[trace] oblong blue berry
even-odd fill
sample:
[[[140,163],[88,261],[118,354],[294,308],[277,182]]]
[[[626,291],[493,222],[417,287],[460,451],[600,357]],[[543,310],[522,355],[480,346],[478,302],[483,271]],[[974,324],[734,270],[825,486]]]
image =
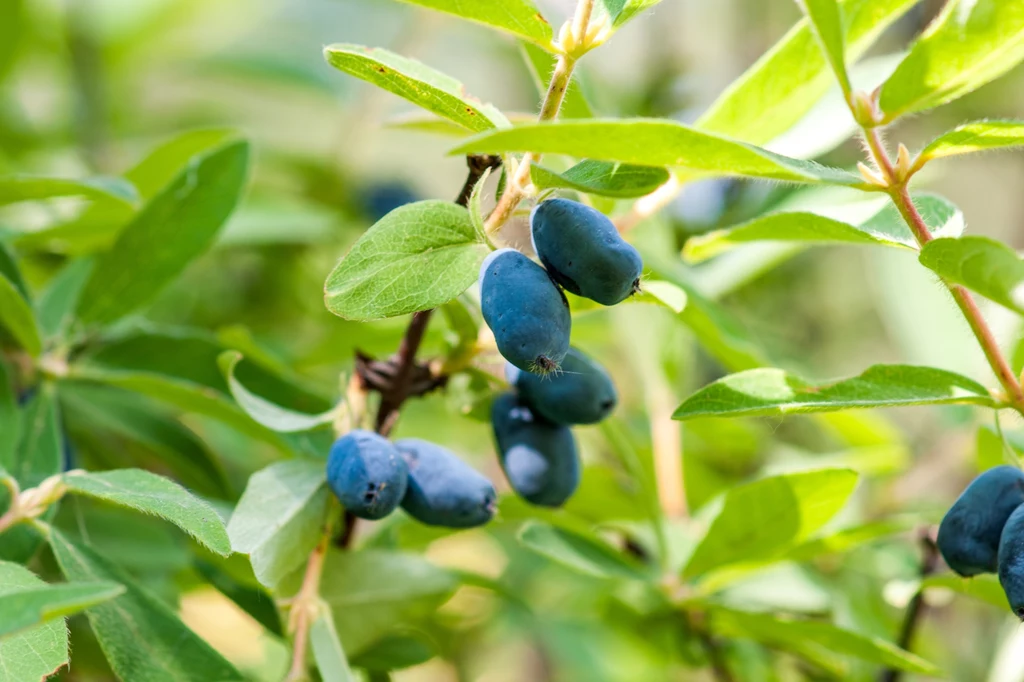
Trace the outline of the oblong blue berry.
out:
[[[494,516],[497,496],[490,481],[450,451],[438,445],[419,439],[403,439],[394,443],[408,464],[409,482],[401,506],[414,518],[425,524],[454,528],[465,528],[479,526],[489,521]]]
[[[374,520],[383,518],[396,509],[405,495],[408,481],[408,470],[406,462],[399,452],[388,440],[373,432],[362,430],[354,430],[339,438],[331,448],[327,464],[327,480],[331,489],[348,511],[360,518]]]
[[[611,413],[617,403],[617,392],[609,375],[598,363],[578,349],[570,348],[558,371],[542,376],[520,371],[512,365],[506,368],[506,377],[517,389],[522,400],[535,412],[548,421],[558,424],[593,424],[601,421]]]
[[[1013,511],[1024,502],[1024,472],[1015,467],[1004,465],[987,470],[974,479],[948,511],[940,524],[937,539],[938,548],[949,567],[962,576],[971,576],[983,573],[993,573],[997,571],[999,545],[1004,526]]]

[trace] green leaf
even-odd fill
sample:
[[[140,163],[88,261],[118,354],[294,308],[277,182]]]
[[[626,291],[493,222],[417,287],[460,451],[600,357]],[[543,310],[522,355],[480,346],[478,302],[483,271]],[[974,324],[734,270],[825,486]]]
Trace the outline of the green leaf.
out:
[[[862,215],[839,219],[808,211],[771,213],[742,224],[690,238],[684,246],[683,256],[690,262],[700,262],[745,243],[764,241],[816,243],[821,244],[839,243],[887,246],[917,249],[916,240],[897,210],[889,201],[883,201],[876,210],[865,211]],[[922,195],[914,200],[934,236],[950,235],[959,236],[964,226],[964,218],[959,209],[947,200],[937,195]]]
[[[217,513],[208,503],[194,496],[175,482],[147,471],[136,469],[120,469],[106,472],[70,472],[63,477],[63,481],[70,492],[103,500],[162,518],[177,526],[209,549],[223,556],[231,554],[231,545],[224,527]]]
[[[303,562],[318,540],[321,530],[328,499],[325,462],[295,459],[274,464],[252,475],[228,523],[227,530],[233,551],[249,554],[254,573],[263,585],[274,587],[284,577]]]
[[[764,560],[776,556],[789,547],[807,538],[833,517],[843,506],[855,487],[858,477],[853,470],[836,468],[786,474],[765,478],[732,488],[726,495],[722,509],[712,522],[704,538],[694,551],[684,569],[683,577],[692,578],[729,564]]]
[[[804,8],[813,28],[819,39],[828,61],[844,94],[849,96],[852,89],[845,62],[844,34],[843,23],[839,7],[836,0],[802,0]]]
[[[729,136],[756,144],[767,143],[795,125],[829,89],[832,83],[828,62],[806,19],[799,22],[773,47],[730,86],[695,124],[700,129]],[[846,61],[851,64],[864,54],[882,32],[916,4],[918,0],[848,0],[840,3],[845,29]]]
[[[277,432],[288,433],[306,431],[330,422],[334,419],[336,411],[334,408],[317,415],[304,414],[283,408],[264,399],[245,388],[235,377],[235,368],[242,359],[242,354],[236,351],[225,351],[218,359],[218,364],[229,385],[232,396],[242,409],[254,420],[264,426]]]
[[[127,592],[113,600],[89,609],[86,613],[91,627],[113,671],[124,682],[143,680],[150,682],[199,682],[243,680],[237,670],[208,644],[184,625],[162,600],[138,584],[124,571],[88,547],[72,543],[58,530],[50,529],[50,543],[61,570],[70,581],[113,581],[124,586]]]
[[[334,44],[324,48],[324,56],[328,63],[339,70],[393,93],[424,109],[460,125],[468,130],[476,132],[510,125],[507,119],[492,105],[482,103],[466,94],[463,85],[454,79],[419,62],[396,54],[381,48],[372,48],[351,44]]]
[[[785,560],[806,561],[824,555],[844,553],[862,545],[870,543],[882,538],[910,530],[914,526],[910,519],[871,522],[849,528],[845,528],[823,536],[813,538],[785,552]]]
[[[209,247],[239,200],[246,179],[249,151],[247,142],[235,142],[193,160],[165,189],[151,199],[129,225],[124,228],[110,250],[100,256],[81,296],[77,312],[81,320],[94,323],[109,323],[134,311],[157,295],[183,271],[187,265]]]
[[[0,467],[6,469],[19,483],[23,489],[36,486],[47,478],[60,472],[62,463],[62,441],[59,412],[53,386],[43,383],[21,412],[20,434],[17,447],[10,459],[0,460]]]
[[[537,44],[546,49],[552,49],[552,28],[530,0],[475,0],[469,3],[462,0],[403,0],[406,2],[450,14],[503,31]]]
[[[886,123],[904,115],[926,110],[952,101],[1003,75],[1024,59],[1024,4],[1002,0],[950,0],[942,12],[914,45],[909,54],[881,88],[879,103]]]
[[[920,154],[921,160],[927,160],[977,152],[1024,146],[1024,121],[1002,120],[986,120],[963,124],[931,141]]]
[[[576,572],[599,578],[608,578],[645,579],[646,575],[640,567],[626,560],[622,553],[594,538],[589,538],[574,532],[538,521],[529,521],[518,532],[518,539],[529,549],[551,560]]]
[[[61,619],[44,623],[11,636],[0,638],[0,682],[20,682],[45,680],[68,662],[68,634],[65,622]],[[46,584],[27,569],[17,564],[0,561],[0,599],[28,589],[44,588]],[[0,623],[6,623],[7,609],[2,612]]]
[[[20,414],[16,392],[12,380],[13,376],[9,367],[4,361],[0,359],[0,470],[3,470],[3,475],[11,475],[5,468],[14,461],[20,433]]]
[[[661,306],[670,310],[676,314],[681,314],[685,310],[688,300],[687,292],[671,282],[645,279],[641,281],[641,291],[627,298],[623,304],[652,304]],[[571,311],[574,316],[594,312],[607,312],[608,308],[589,299],[565,292],[566,297],[569,302]]]
[[[99,197],[109,198],[124,204],[132,205],[138,201],[138,195],[135,187],[128,181],[122,178],[104,177],[81,179],[73,179],[53,178],[23,175],[0,176],[0,206],[24,201],[39,200],[60,197],[83,196],[92,198]]]
[[[613,28],[617,28],[626,23],[640,13],[657,5],[663,0],[598,0],[594,7],[594,18],[599,20],[604,17]]]
[[[70,222],[46,229],[21,235],[14,241],[19,248],[39,248],[66,253],[90,253],[109,246],[124,227],[135,215],[134,207],[115,200],[102,198],[95,201],[78,217]],[[229,130],[200,130],[188,132],[161,145],[135,166],[123,175],[136,188],[142,200],[147,201],[163,190],[192,159],[223,145],[237,134]]]
[[[450,571],[437,567],[418,555],[396,552],[363,549],[357,552],[344,552],[331,549],[328,553],[323,574],[331,578],[321,583],[321,598],[330,606],[338,633],[348,655],[353,658],[385,635],[432,613],[452,595],[458,585],[458,580]],[[281,585],[281,593],[286,596],[295,593],[301,584],[304,571],[300,568]]]
[[[117,371],[81,366],[73,366],[69,370],[66,380],[104,384],[143,394],[187,412],[200,414],[213,418],[247,436],[267,443],[286,452],[291,448],[278,434],[255,422],[223,394],[208,387],[162,375],[145,372]]]
[[[837,654],[850,656],[891,668],[929,675],[940,674],[939,669],[931,663],[882,639],[841,629],[827,622],[795,619],[791,617],[731,610],[717,607],[711,611],[711,626],[717,632],[736,637],[745,637],[816,659],[820,655]]]
[[[0,241],[0,276],[6,277],[17,289],[26,300],[31,300],[30,294],[27,288],[13,253],[6,242]]]
[[[921,263],[947,281],[965,286],[991,300],[1024,315],[1024,263],[1013,250],[998,241],[986,237],[970,236],[957,239],[947,238],[932,240],[923,248],[919,258]]]
[[[523,41],[520,45],[520,51],[536,89],[538,99],[545,95],[552,74],[556,65],[557,57],[531,43]],[[581,80],[579,67],[577,66],[563,98],[562,106],[559,110],[559,117],[566,119],[585,119],[594,117],[593,111],[586,97]]]
[[[39,326],[46,337],[54,337],[65,333],[73,318],[73,314],[78,305],[82,291],[92,272],[93,262],[91,258],[81,258],[69,263],[53,277],[36,302],[36,307]]]
[[[643,196],[650,193],[669,180],[670,174],[663,168],[632,165],[599,161],[584,160],[560,174],[536,164],[530,166],[531,180],[538,189],[560,188],[571,189],[581,192],[617,198],[633,198]]]
[[[4,275],[0,273],[0,327],[5,328],[19,345],[33,356],[38,356],[42,349],[42,343],[38,326],[31,306],[14,283]]]
[[[928,576],[922,583],[923,588],[940,588],[949,590],[992,605],[1004,611],[1011,610],[1004,591],[996,575],[987,574],[966,578],[950,573]]]
[[[347,658],[336,629],[330,611],[325,611],[314,622],[310,630],[310,642],[317,668],[323,682],[356,682],[356,678],[349,666]]]
[[[395,316],[436,307],[457,297],[477,279],[479,267],[490,249],[481,242],[467,210],[449,202],[434,200],[405,205],[389,213],[366,232],[331,272],[325,286],[327,308],[336,315],[350,320],[369,320]]]
[[[684,401],[672,418],[683,420],[701,416],[749,416],[780,415],[796,412],[827,412],[847,409],[932,404],[972,404],[992,407],[997,404],[984,386],[965,376],[934,368],[904,365],[875,365],[856,377],[825,384],[814,385],[779,369],[761,368],[729,375],[699,390]]]
[[[451,154],[529,152],[560,154],[629,164],[681,168],[705,176],[744,176],[805,183],[823,183],[868,188],[864,181],[844,171],[782,156],[746,143],[702,131],[673,121],[657,119],[588,120],[540,122],[484,133],[469,139],[453,150]]]
[[[25,586],[21,589],[0,593],[0,640],[27,628],[32,628],[47,622],[79,612],[118,596],[124,592],[124,588],[115,582],[83,582],[45,585],[41,586]]]

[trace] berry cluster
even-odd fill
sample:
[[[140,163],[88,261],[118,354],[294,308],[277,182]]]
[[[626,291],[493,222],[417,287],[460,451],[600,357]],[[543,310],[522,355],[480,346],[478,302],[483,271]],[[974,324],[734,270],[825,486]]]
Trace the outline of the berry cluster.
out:
[[[1013,612],[1024,621],[1024,473],[1017,467],[1005,465],[987,470],[974,479],[945,515],[940,525],[937,540],[938,547],[947,564],[959,575],[969,577],[985,573],[998,573],[999,579]]]
[[[611,221],[598,211],[574,201],[555,199],[540,203],[530,216],[533,244],[544,268],[514,249],[500,249],[489,256],[480,269],[482,312],[507,363],[506,376],[515,390],[497,397],[490,413],[501,466],[513,490],[531,504],[556,507],[565,503],[580,483],[580,465],[571,425],[597,423],[609,415],[617,401],[616,390],[607,372],[593,360],[569,345],[571,317],[563,289],[605,305],[614,305],[638,290],[642,261],[634,248],[622,240]],[[407,439],[393,442],[371,431],[354,430],[339,438],[331,448],[327,466],[327,482],[347,511],[358,518],[381,520],[399,507],[424,524],[458,528],[481,526],[494,516],[496,496],[492,483],[448,450],[423,440]]]

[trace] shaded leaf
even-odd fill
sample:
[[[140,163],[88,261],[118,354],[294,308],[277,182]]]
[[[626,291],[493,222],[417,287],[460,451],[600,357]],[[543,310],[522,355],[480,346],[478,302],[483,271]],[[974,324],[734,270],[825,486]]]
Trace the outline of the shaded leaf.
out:
[[[82,291],[92,272],[93,262],[91,258],[80,258],[69,263],[53,277],[36,302],[37,315],[40,329],[47,338],[64,334],[73,319],[73,312],[77,308]]]
[[[633,165],[598,161],[584,160],[560,174],[533,163],[530,168],[531,180],[538,189],[560,188],[571,189],[586,193],[619,198],[633,198],[643,196],[650,193],[669,180],[670,174],[663,168]]]
[[[198,156],[163,190],[152,198],[131,223],[124,228],[110,250],[100,256],[81,296],[77,312],[81,320],[94,323],[108,323],[134,311],[154,297],[210,246],[240,198],[246,178],[249,150],[247,142],[234,142],[202,156]]]
[[[529,521],[521,528],[518,534],[519,541],[533,551],[571,570],[594,577],[609,578],[645,579],[645,574],[642,568],[626,560],[622,554],[596,538],[589,538],[563,528],[559,528],[539,521]]]
[[[1013,250],[1000,242],[986,237],[970,236],[957,239],[947,238],[933,240],[923,247],[919,259],[921,263],[947,281],[962,285],[1012,310],[1024,315],[1024,263]]]
[[[460,125],[470,131],[482,131],[497,127],[506,127],[510,125],[507,119],[492,105],[482,103],[466,94],[463,85],[454,79],[419,62],[396,54],[381,48],[372,48],[351,44],[333,44],[323,49],[326,61],[339,70],[361,79],[399,96],[424,109]]]
[[[325,611],[314,622],[310,630],[310,643],[318,671],[323,682],[356,682],[356,678],[349,666],[345,652],[341,643],[330,611]]]
[[[230,554],[231,547],[227,534],[218,514],[210,505],[171,480],[140,469],[122,469],[108,472],[70,472],[63,477],[63,482],[71,492],[103,500],[162,518],[179,527],[199,542],[213,551],[224,556]]]
[[[405,205],[389,213],[366,232],[330,273],[325,286],[325,298],[328,309],[338,316],[353,320],[369,320],[395,316],[436,307],[457,297],[477,279],[479,267],[489,250],[480,239],[467,210],[449,202],[434,200]]]
[[[6,638],[14,633],[74,614],[120,595],[125,589],[117,583],[109,582],[84,582],[31,586],[27,586],[7,592],[0,593],[0,639]]]
[[[795,125],[828,90],[832,83],[828,63],[805,17],[799,22],[721,95],[697,121],[696,127],[757,144],[767,143]],[[852,63],[865,53],[883,31],[916,4],[918,0],[847,0],[839,5],[844,16],[846,55],[847,62]]]
[[[113,600],[89,609],[86,613],[92,629],[113,671],[124,682],[143,680],[150,682],[199,682],[243,680],[237,670],[208,644],[185,626],[163,601],[135,582],[128,574],[88,547],[72,543],[59,530],[51,529],[50,543],[61,570],[70,581],[113,581],[124,586],[127,592]]]
[[[1003,75],[1024,59],[1024,4],[1002,0],[951,0],[912,48],[909,54],[881,88],[879,102],[886,123],[903,115],[923,111],[952,101]]]
[[[44,680],[68,662],[68,636],[66,624],[63,619],[47,622],[10,636],[0,638],[0,682],[20,682]],[[27,569],[17,564],[0,561],[0,599],[28,589],[45,588],[46,584]],[[0,612],[0,626],[6,622],[7,610]]]
[[[253,585],[243,584],[226,571],[208,561],[198,560],[192,565],[199,575],[270,632],[280,637],[285,636],[278,610],[271,595]]]
[[[672,417],[676,419],[687,419],[699,416],[741,416],[780,415],[793,412],[825,412],[845,409],[930,404],[973,404],[992,407],[997,404],[984,386],[965,376],[934,368],[904,365],[875,365],[859,376],[827,384],[814,385],[778,369],[755,369],[727,376],[699,390],[684,401]]]
[[[683,571],[684,577],[692,578],[729,564],[762,560],[774,557],[787,548],[807,538],[832,518],[843,506],[855,487],[858,477],[854,471],[847,469],[821,469],[769,477],[732,488],[727,492],[722,509],[712,522],[705,536],[695,549]]]
[[[241,353],[234,351],[225,351],[218,359],[218,363],[227,381],[232,395],[241,408],[254,420],[262,425],[275,431],[285,433],[307,431],[332,421],[335,415],[334,408],[318,415],[303,414],[283,408],[264,399],[245,388],[235,377],[234,370],[243,357]]]
[[[138,195],[135,187],[128,181],[122,178],[108,177],[101,177],[81,179],[68,179],[23,175],[0,176],[0,206],[17,202],[74,196],[97,197],[105,197],[130,205],[138,201]]]
[[[328,497],[324,462],[295,459],[274,464],[251,476],[227,526],[227,531],[233,551],[249,555],[255,575],[262,584],[272,588],[284,577],[303,562],[318,540],[321,533]]]
[[[844,171],[782,156],[755,146],[703,131],[673,121],[654,119],[597,119],[587,120],[540,122],[484,133],[469,139],[453,150],[452,154],[527,152],[562,154],[621,163],[686,169],[704,176],[745,176],[793,182],[833,184],[867,188],[863,180]]]
[[[0,461],[0,466],[7,470],[19,483],[23,489],[36,486],[47,478],[60,472],[62,463],[62,441],[59,412],[53,386],[44,383],[34,394],[21,411],[18,443],[12,458]]]
[[[38,356],[42,349],[42,343],[38,326],[31,306],[15,283],[0,273],[0,326],[7,330],[16,342],[25,350],[34,356]]]
[[[475,0],[471,3],[460,0],[402,0],[408,3],[417,5],[450,14],[500,30],[535,43],[547,49],[551,49],[552,33],[551,27],[530,0]]]

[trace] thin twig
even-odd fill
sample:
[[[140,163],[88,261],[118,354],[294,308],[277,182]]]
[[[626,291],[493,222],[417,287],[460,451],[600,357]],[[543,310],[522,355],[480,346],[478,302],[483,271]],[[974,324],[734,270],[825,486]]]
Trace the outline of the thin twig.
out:
[[[291,626],[294,633],[292,663],[284,682],[297,682],[307,679],[306,651],[307,653],[309,631],[318,614],[319,602],[319,587],[330,539],[330,531],[327,527],[319,542],[310,555],[300,590],[291,602]]]
[[[907,606],[897,642],[898,647],[905,651],[910,651],[914,636],[925,612],[924,595],[923,585],[917,591]],[[930,529],[921,529],[919,540],[922,550],[922,560],[919,574],[922,581],[935,571],[938,564],[939,552]],[[882,671],[879,675],[878,682],[899,682],[903,674],[901,670],[894,668],[889,668]]]

